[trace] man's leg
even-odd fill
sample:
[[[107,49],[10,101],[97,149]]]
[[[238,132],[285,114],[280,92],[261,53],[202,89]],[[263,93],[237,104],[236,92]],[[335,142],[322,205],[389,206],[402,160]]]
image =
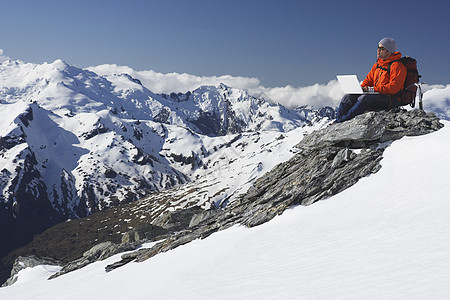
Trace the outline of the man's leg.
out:
[[[359,96],[356,102],[346,114],[342,116],[338,122],[342,122],[353,118],[356,116],[361,114],[369,110],[388,110],[390,107],[390,101],[389,96],[384,95],[380,94],[365,94]]]
[[[351,94],[347,94],[345,95],[344,95],[341,101],[337,111],[336,122],[341,122],[341,120],[349,111],[355,104],[357,102],[358,98],[360,95]]]

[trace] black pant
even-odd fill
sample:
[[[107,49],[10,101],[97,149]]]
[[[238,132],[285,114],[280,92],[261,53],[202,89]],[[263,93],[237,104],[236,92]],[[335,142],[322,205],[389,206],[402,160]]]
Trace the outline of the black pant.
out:
[[[346,94],[342,99],[339,108],[338,107],[336,122],[342,122],[350,119],[369,110],[388,110],[395,107],[399,107],[399,101],[389,95],[377,94]]]

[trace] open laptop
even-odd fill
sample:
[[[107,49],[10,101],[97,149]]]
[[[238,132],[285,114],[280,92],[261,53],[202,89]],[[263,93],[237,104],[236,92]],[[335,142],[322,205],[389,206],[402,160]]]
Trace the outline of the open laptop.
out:
[[[338,75],[336,76],[340,84],[342,89],[345,94],[378,94],[378,92],[364,92],[361,87],[358,79],[356,75]]]

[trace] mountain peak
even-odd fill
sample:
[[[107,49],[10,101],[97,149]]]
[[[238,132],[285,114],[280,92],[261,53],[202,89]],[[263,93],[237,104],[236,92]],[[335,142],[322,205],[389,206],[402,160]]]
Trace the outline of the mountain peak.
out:
[[[70,65],[61,59],[57,59],[53,62],[49,64],[53,66],[58,69],[62,70],[68,67]]]

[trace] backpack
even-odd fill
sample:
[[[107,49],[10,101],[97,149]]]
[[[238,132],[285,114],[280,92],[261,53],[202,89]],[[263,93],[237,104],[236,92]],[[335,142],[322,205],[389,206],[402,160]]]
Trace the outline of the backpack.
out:
[[[403,89],[398,93],[394,95],[399,101],[401,106],[408,105],[408,103],[411,107],[415,107],[415,101],[418,88],[419,90],[419,109],[423,110],[422,99],[422,93],[421,88],[419,82],[419,78],[422,76],[418,74],[417,63],[416,59],[406,56],[398,60],[395,60],[390,63],[386,71],[390,72],[390,67],[394,62],[399,61],[403,63],[407,69],[407,73]]]

